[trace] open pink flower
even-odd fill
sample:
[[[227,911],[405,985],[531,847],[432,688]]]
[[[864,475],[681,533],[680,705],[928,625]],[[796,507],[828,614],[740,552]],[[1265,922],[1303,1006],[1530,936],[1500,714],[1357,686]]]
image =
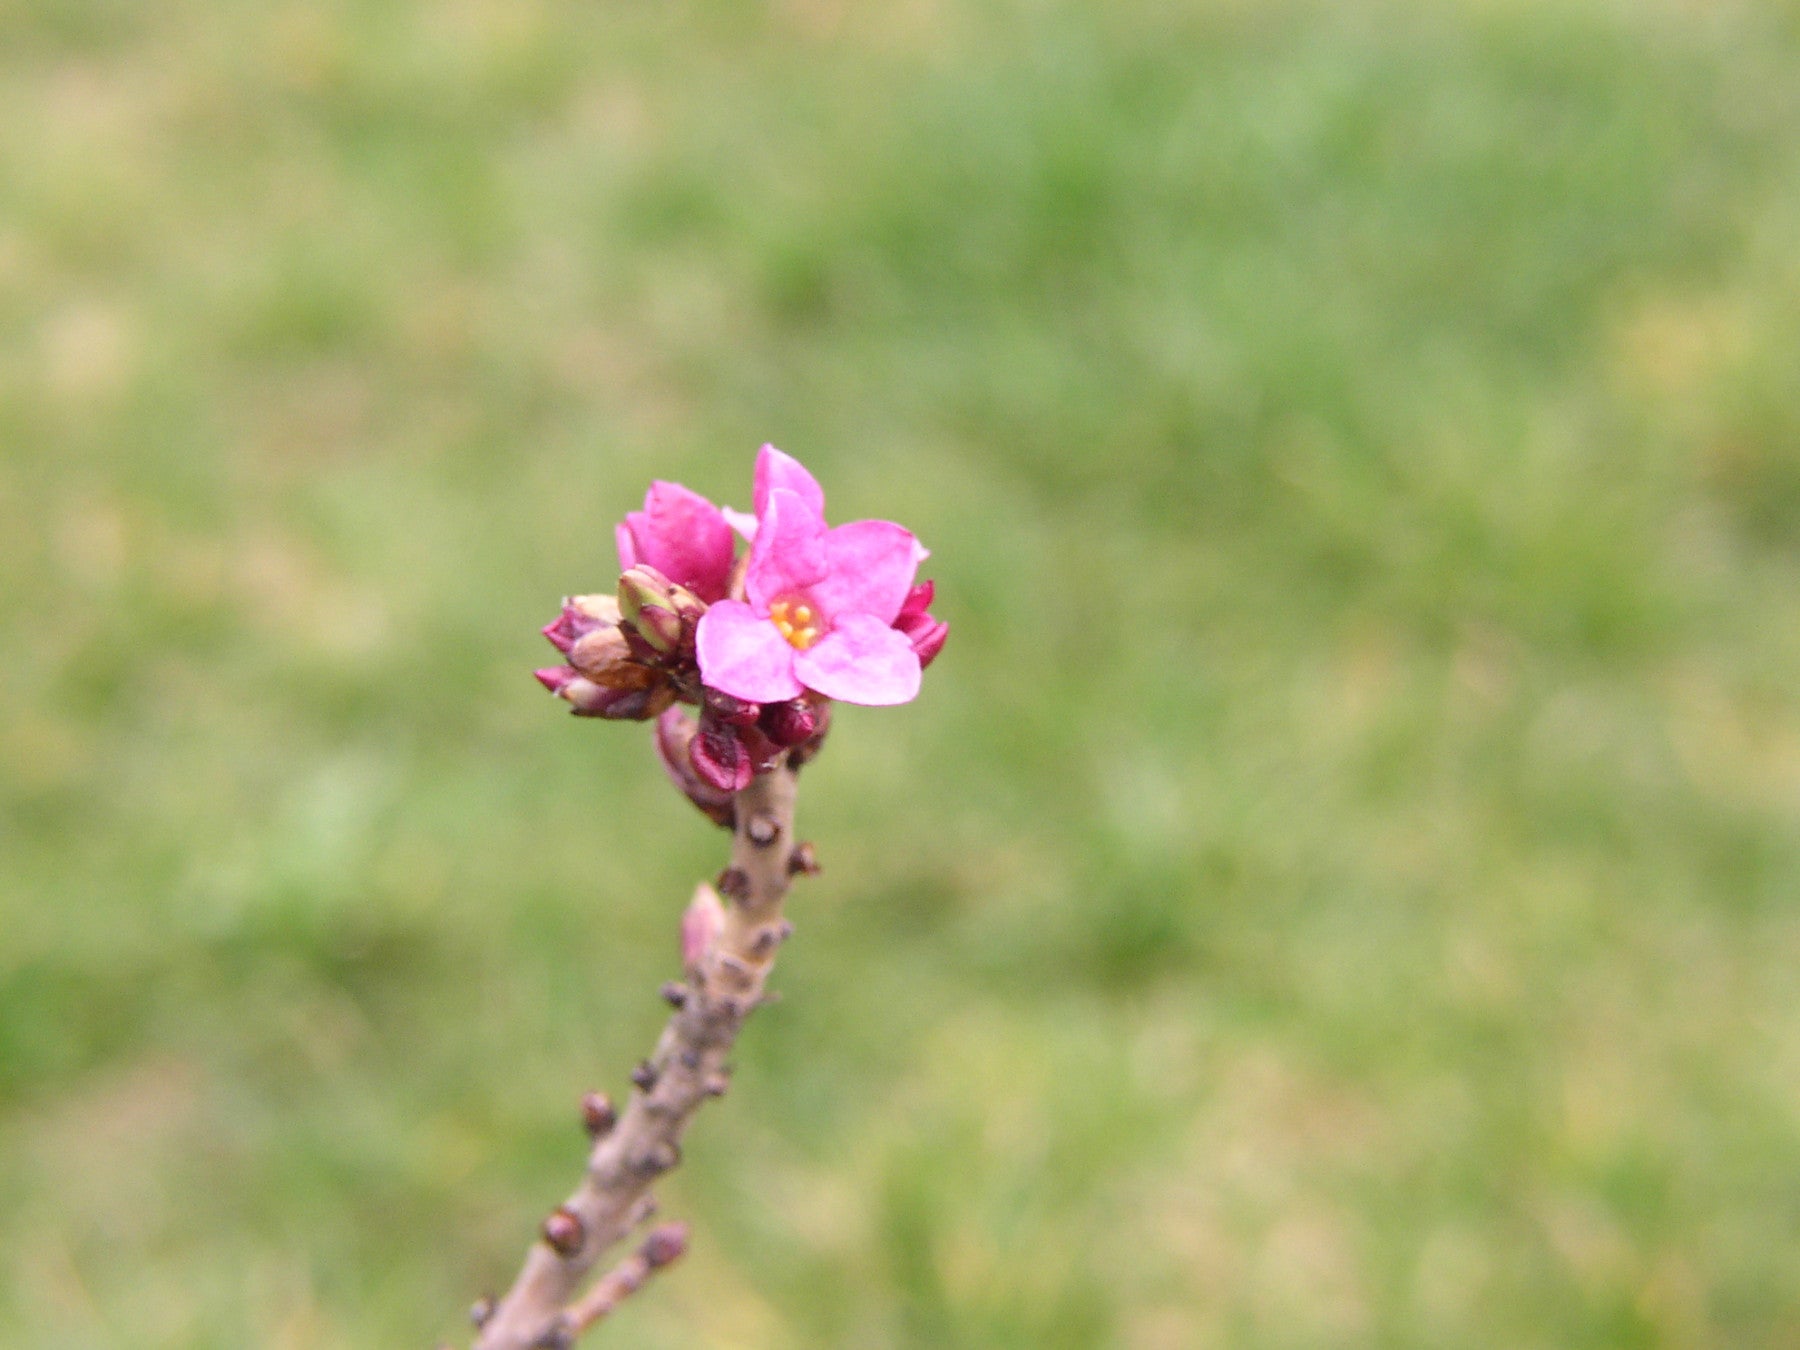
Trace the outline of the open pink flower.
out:
[[[643,511],[630,512],[615,530],[622,571],[644,563],[707,601],[719,600],[726,594],[735,548],[732,530],[723,512],[704,497],[679,484],[658,480],[648,490]]]
[[[700,620],[696,642],[702,678],[708,686],[758,704],[794,699],[808,689],[831,698],[868,706],[909,702],[920,690],[921,662],[909,634],[894,628],[925,552],[911,533],[895,523],[869,520],[828,529],[822,514],[823,495],[809,473],[788,457],[766,446],[757,467],[757,524],[745,576],[745,601],[725,599],[714,603]]]

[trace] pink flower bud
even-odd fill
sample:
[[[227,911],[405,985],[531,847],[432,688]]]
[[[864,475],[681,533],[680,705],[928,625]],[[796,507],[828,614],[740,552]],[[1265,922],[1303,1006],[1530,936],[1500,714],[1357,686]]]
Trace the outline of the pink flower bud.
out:
[[[722,902],[712,887],[703,884],[696,889],[694,896],[683,916],[681,927],[681,952],[684,969],[695,973],[723,927],[725,916]]]
[[[665,683],[645,689],[631,690],[608,689],[565,666],[537,670],[534,675],[546,689],[569,703],[574,715],[612,720],[647,720],[657,716],[672,704],[675,696],[673,687]]]
[[[577,677],[576,672],[566,665],[557,667],[543,668],[534,671],[534,676],[546,690],[555,695],[560,695],[564,687]]]
[[[935,594],[935,583],[927,580],[911,589],[894,622],[894,627],[907,637],[923,669],[935,659],[947,640],[948,624],[935,619],[928,611]]]
[[[762,710],[761,705],[743,700],[707,687],[703,692],[705,708],[716,718],[731,725],[741,727],[755,723]]]
[[[821,719],[817,705],[803,698],[769,705],[763,709],[759,725],[767,737],[778,747],[785,748],[800,744],[811,738],[817,730]]]
[[[599,628],[617,623],[619,618],[617,602],[611,596],[579,596],[565,598],[559,617],[540,631],[565,656],[582,637]]]
[[[698,730],[695,720],[682,709],[672,706],[657,720],[655,742],[658,755],[671,781],[707,817],[725,828],[731,828],[735,821],[733,793],[717,788],[699,777],[690,759],[690,746]]]
[[[942,649],[947,639],[949,624],[943,621],[932,620],[926,615],[926,621],[921,627],[911,630],[901,629],[907,635],[920,662],[921,669],[928,667]]]
[[[926,614],[935,596],[935,582],[928,579],[913,587],[906,596],[895,622],[896,627],[906,628],[904,622],[907,618]]]
[[[738,735],[738,729],[703,713],[698,730],[689,747],[689,759],[698,775],[713,788],[725,792],[738,792],[748,785],[754,773],[752,758]]]
[[[646,689],[663,679],[663,674],[633,659],[633,653],[620,627],[614,625],[594,629],[575,642],[568,653],[569,664],[581,675],[608,688],[623,690]]]

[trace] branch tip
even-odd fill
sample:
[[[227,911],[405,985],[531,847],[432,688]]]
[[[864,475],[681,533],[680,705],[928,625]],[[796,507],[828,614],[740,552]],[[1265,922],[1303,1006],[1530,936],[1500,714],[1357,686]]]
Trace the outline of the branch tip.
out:
[[[685,1006],[690,995],[690,990],[686,985],[678,981],[670,981],[663,984],[659,992],[662,999],[673,1008],[680,1009]]]
[[[686,1253],[689,1242],[689,1230],[685,1223],[675,1222],[659,1226],[649,1234],[639,1250],[651,1271],[660,1269],[679,1259]]]

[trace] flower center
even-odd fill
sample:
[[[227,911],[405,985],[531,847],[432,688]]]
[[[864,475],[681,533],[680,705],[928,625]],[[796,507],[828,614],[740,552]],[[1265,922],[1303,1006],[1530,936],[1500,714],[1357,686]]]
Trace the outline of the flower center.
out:
[[[805,650],[815,644],[821,635],[818,625],[819,616],[808,603],[796,599],[784,599],[773,602],[770,607],[770,619],[785,639],[796,649]]]

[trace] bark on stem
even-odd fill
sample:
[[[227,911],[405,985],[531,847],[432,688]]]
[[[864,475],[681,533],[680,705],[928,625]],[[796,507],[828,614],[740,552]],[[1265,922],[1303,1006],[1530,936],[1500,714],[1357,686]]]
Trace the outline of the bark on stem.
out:
[[[797,860],[793,828],[795,775],[784,763],[754,779],[737,797],[731,863],[719,879],[728,900],[723,928],[688,975],[690,985],[650,1057],[634,1076],[637,1087],[613,1127],[595,1140],[581,1184],[547,1222],[548,1235],[532,1245],[518,1279],[481,1328],[474,1350],[534,1350],[571,1343],[570,1319],[564,1316],[591,1268],[643,1216],[641,1206],[655,1180],[679,1163],[681,1138],[700,1104],[723,1091],[728,1076],[727,1057],[746,1019],[764,998],[764,984],[775,954],[791,929],[780,912],[794,873],[811,869],[810,850]]]

